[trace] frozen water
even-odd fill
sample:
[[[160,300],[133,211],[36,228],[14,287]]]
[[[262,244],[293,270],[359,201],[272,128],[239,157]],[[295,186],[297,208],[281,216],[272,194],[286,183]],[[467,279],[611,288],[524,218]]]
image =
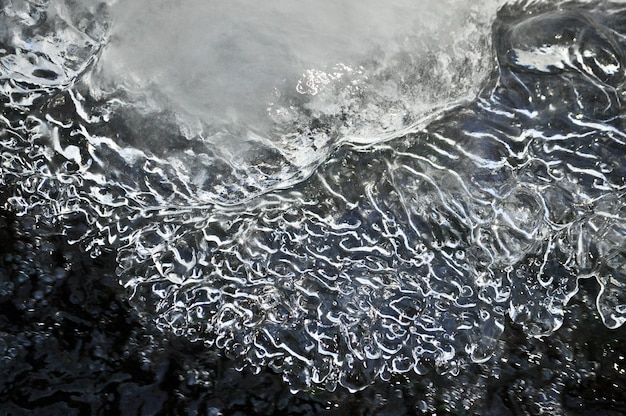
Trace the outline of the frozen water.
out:
[[[623,114],[626,13],[619,3],[553,3],[534,1],[503,6],[500,2],[369,2],[230,2],[226,4],[170,1],[124,2],[3,1],[0,54],[2,185],[7,207],[53,227],[95,257],[103,250],[116,251],[120,279],[133,304],[165,331],[220,349],[243,365],[280,370],[294,390],[313,387],[361,389],[377,377],[432,370],[455,375],[470,363],[490,360],[509,318],[529,336],[547,336],[557,330],[581,278],[596,278],[601,288],[596,305],[606,326],[616,328],[626,320],[624,182],[624,122]]]
[[[191,1],[187,2],[157,1],[119,2],[111,7],[111,33],[91,88],[91,94],[107,94],[123,88],[136,108],[143,107],[145,112],[174,111],[186,135],[200,135],[207,145],[218,148],[221,156],[241,166],[250,164],[241,160],[256,156],[259,147],[271,148],[272,178],[282,182],[307,176],[339,140],[372,142],[416,123],[430,110],[474,93],[488,67],[488,54],[481,53],[487,48],[488,24],[499,2],[491,1],[461,5],[454,1],[420,2],[396,0],[381,5],[355,1],[339,2],[306,0],[301,2],[281,1],[269,3]],[[269,185],[256,178],[261,189]],[[444,81],[450,88],[439,88]],[[463,74],[451,69],[461,67]]]
[[[410,53],[412,57],[433,53],[435,48],[441,49],[440,59],[449,64],[455,59],[485,60],[486,56],[476,51],[448,51],[464,37],[471,36],[467,44],[481,44],[481,30],[471,25],[484,25],[495,8],[495,1],[464,5],[453,1],[423,1],[393,0],[381,5],[373,1],[299,1],[279,0],[269,4],[244,1],[222,2],[189,1],[145,1],[120,2],[112,7],[111,41],[103,55],[102,63],[105,74],[131,89],[162,95],[167,103],[182,108],[206,121],[232,123],[268,133],[267,108],[282,95],[305,95],[299,100],[309,100],[337,78],[347,78],[346,83],[363,83],[361,65],[383,65],[401,53]],[[470,90],[466,87],[455,93],[459,99]],[[431,84],[432,94],[441,89]],[[293,89],[299,81],[302,88]]]

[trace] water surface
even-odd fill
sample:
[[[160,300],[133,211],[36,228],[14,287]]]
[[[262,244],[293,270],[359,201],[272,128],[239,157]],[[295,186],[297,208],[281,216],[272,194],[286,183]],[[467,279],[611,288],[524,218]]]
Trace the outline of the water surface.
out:
[[[83,3],[11,2],[3,3],[0,69],[2,85],[2,197],[6,213],[30,224],[26,236],[39,235],[32,251],[48,240],[60,241],[86,258],[113,264],[118,281],[117,296],[141,314],[140,324],[197,346],[194,355],[223,354],[247,372],[278,372],[288,390],[355,391],[409,377],[428,387],[431,373],[442,385],[485,374],[496,379],[515,355],[506,344],[519,337],[528,345],[563,344],[559,353],[572,359],[568,344],[575,322],[561,330],[570,309],[581,315],[596,286],[595,305],[588,307],[607,328],[619,328],[624,321],[624,162],[623,158],[624,12],[619,3],[517,3],[394,2],[384,6],[366,3],[282,2],[270,5],[157,2],[92,2]],[[63,280],[75,259],[55,271],[31,270],[25,275],[50,273]],[[543,400],[555,409],[568,384],[560,379],[554,386],[561,396]],[[485,389],[469,396],[468,409],[485,401]],[[420,410],[432,411],[436,396],[426,394]],[[46,298],[46,289],[31,293],[36,302]],[[443,402],[462,403],[453,394]]]

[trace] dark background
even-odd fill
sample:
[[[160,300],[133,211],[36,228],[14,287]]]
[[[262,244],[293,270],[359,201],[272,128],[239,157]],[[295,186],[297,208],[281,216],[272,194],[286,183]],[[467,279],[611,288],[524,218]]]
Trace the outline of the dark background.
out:
[[[0,415],[325,415],[408,415],[412,414],[495,415],[537,414],[626,415],[626,329],[607,330],[595,312],[596,283],[590,280],[582,282],[582,288],[569,305],[564,326],[551,336],[540,339],[528,339],[514,326],[508,325],[494,358],[483,365],[468,365],[455,377],[437,375],[434,371],[425,376],[398,377],[386,383],[380,381],[359,393],[317,391],[292,394],[279,375],[268,370],[257,375],[235,370],[234,364],[217,352],[162,333],[153,328],[127,304],[125,295],[115,276],[115,253],[106,252],[94,259],[67,243],[64,237],[44,228],[32,218],[16,216],[0,209]]]

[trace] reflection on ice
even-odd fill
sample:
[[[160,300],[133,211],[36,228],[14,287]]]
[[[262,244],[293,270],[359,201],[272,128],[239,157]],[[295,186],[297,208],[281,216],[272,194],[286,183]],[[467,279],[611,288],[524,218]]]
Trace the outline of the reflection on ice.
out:
[[[455,375],[470,363],[489,361],[509,320],[530,336],[547,336],[558,329],[580,279],[595,277],[602,288],[596,304],[605,324],[613,329],[626,321],[624,177],[624,11],[617,5],[523,3],[503,7],[492,25],[494,60],[489,60],[485,36],[496,2],[454,10],[449,2],[398,2],[383,7],[369,3],[287,2],[254,5],[159,1],[112,4],[110,20],[96,2],[80,10],[39,2],[23,2],[23,12],[5,8],[0,80],[2,84],[1,182],[10,209],[34,216],[97,256],[101,250],[116,250],[120,277],[133,303],[166,331],[218,348],[245,366],[280,370],[294,390],[319,386],[355,390],[398,373],[438,371]]]

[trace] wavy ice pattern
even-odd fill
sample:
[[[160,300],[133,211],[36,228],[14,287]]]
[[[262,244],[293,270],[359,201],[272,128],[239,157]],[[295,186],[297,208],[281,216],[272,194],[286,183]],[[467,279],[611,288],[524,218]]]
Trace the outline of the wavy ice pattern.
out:
[[[232,133],[207,124],[202,134],[190,133],[173,111],[146,111],[135,92],[95,88],[100,52],[109,40],[107,5],[13,1],[4,4],[0,75],[3,108],[1,136],[3,201],[8,208],[58,230],[96,256],[102,249],[118,251],[119,276],[133,303],[162,329],[220,349],[243,365],[280,370],[294,391],[314,387],[360,389],[376,379],[408,372],[423,373],[433,368],[454,375],[469,363],[489,360],[509,319],[531,336],[545,336],[560,328],[568,300],[577,293],[578,279],[595,277],[601,287],[596,306],[606,326],[617,329],[626,319],[626,213],[624,208],[626,123],[622,101],[625,94],[626,8],[617,3],[523,3],[503,6],[492,25],[493,67],[476,98],[381,130],[370,140],[345,139],[350,131],[364,134],[363,125],[350,130],[346,118],[359,116],[355,111],[315,117],[293,104],[284,108],[297,115],[286,124],[299,128],[283,136],[293,148],[313,149],[313,155],[302,160],[263,137],[248,136],[246,154],[225,153],[208,138]],[[332,92],[344,95],[387,83],[391,66],[383,70],[344,68],[368,79],[364,84],[344,82],[339,75],[322,77]],[[400,111],[396,100],[380,112]],[[372,96],[356,110],[370,108]]]

